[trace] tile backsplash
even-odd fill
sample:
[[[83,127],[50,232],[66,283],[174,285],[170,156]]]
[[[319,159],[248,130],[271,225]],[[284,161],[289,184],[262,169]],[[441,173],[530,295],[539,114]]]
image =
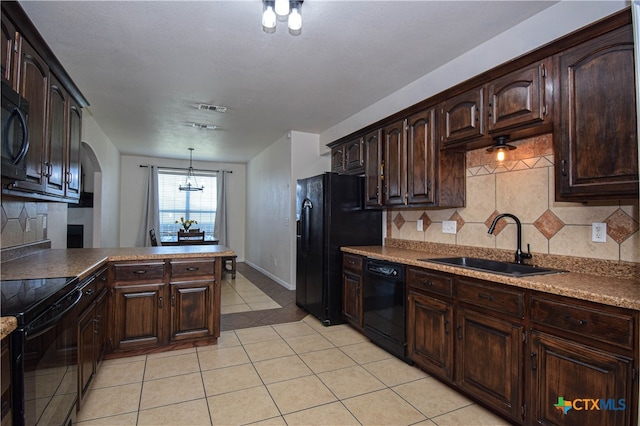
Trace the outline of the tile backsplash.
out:
[[[494,217],[502,213],[512,213],[522,221],[522,234],[523,252],[530,245],[532,253],[539,253],[635,262],[640,262],[639,199],[610,204],[602,203],[589,204],[562,202],[556,202],[554,196],[554,158],[551,134],[511,143],[518,148],[509,152],[504,162],[497,162],[493,155],[482,149],[467,152],[466,187],[466,204],[465,208],[434,210],[412,209],[393,209],[387,211],[386,236],[392,238],[469,246],[515,250],[516,244],[516,224],[510,219],[501,219],[492,235],[487,232]],[[604,243],[592,242],[592,223],[607,223],[607,237]],[[456,234],[442,233],[442,221],[456,221]],[[417,231],[417,222],[421,218],[423,222],[423,231]]]
[[[48,211],[48,203],[42,202],[12,201],[3,200],[0,207],[1,221],[1,247],[4,248],[45,240],[47,236],[46,224]]]

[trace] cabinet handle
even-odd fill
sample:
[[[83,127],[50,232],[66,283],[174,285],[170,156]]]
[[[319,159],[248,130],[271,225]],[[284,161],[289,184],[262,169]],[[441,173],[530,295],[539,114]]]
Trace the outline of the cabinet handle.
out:
[[[570,323],[570,324],[582,326],[587,324],[587,320],[579,319],[575,319],[570,316],[571,315],[565,314],[564,316],[564,320]]]
[[[462,325],[459,325],[456,327],[457,331],[457,338],[460,340],[462,340],[462,332],[461,334],[462,329]]]
[[[531,363],[531,368],[533,371],[537,370],[537,366],[536,363],[535,358],[537,355],[537,353],[536,352],[532,352],[530,353]]]
[[[490,119],[492,116],[492,106],[493,106],[491,102],[488,105],[489,109],[488,116]]]
[[[449,322],[449,321],[450,320],[446,319],[444,321],[444,329],[445,335],[449,335],[449,333],[450,333],[448,328]]]
[[[44,176],[44,177],[48,177],[47,178],[51,176],[51,166],[49,162],[44,162],[45,171]]]
[[[424,282],[422,283],[427,286],[432,287],[435,285],[433,281],[427,279],[427,280],[422,281]]]
[[[489,295],[482,293],[478,293],[478,298],[481,299],[485,299],[489,301],[493,301],[494,299],[495,298],[491,295]]]
[[[71,172],[67,172],[66,175],[66,182],[64,183],[69,184],[70,184],[70,183],[72,179],[72,174]]]
[[[85,295],[92,295],[94,293],[94,289],[89,289],[85,291]]]
[[[199,267],[190,267],[186,268],[186,270],[191,272],[194,271],[198,271],[199,269]]]
[[[163,306],[163,297],[159,297],[159,308],[162,308]]]
[[[175,295],[172,294],[171,297],[171,306],[174,307],[175,307]]]
[[[561,162],[561,172],[562,176],[566,177],[567,175],[566,168],[567,161],[563,159]]]
[[[137,270],[132,272],[134,273],[132,274],[141,275],[146,274],[147,272],[147,270]]]

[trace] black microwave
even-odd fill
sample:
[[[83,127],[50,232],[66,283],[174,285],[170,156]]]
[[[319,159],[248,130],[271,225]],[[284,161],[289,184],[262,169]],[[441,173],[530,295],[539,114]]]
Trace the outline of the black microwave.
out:
[[[16,181],[17,180],[26,180],[26,158],[29,146],[28,123],[28,115],[29,109],[28,102],[23,98],[4,81],[2,81],[1,93],[2,101],[1,123],[2,127],[2,131],[1,150],[2,154],[1,173],[2,177]]]

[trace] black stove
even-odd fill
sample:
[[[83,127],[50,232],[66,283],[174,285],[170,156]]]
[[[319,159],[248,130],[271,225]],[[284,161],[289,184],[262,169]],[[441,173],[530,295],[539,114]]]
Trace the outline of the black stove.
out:
[[[64,299],[66,295],[74,290],[77,284],[77,277],[57,277],[55,278],[27,279],[19,280],[4,280],[0,281],[1,294],[1,302],[0,307],[3,316],[16,316],[19,327],[30,323],[48,308]]]

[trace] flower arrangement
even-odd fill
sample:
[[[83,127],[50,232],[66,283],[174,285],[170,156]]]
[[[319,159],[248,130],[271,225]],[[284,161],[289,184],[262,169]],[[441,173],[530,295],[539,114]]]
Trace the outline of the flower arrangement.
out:
[[[186,220],[185,221],[184,217],[180,217],[180,219],[174,222],[177,224],[180,223],[184,230],[187,231],[188,231],[191,226],[191,225],[199,223],[195,220],[188,219]]]

